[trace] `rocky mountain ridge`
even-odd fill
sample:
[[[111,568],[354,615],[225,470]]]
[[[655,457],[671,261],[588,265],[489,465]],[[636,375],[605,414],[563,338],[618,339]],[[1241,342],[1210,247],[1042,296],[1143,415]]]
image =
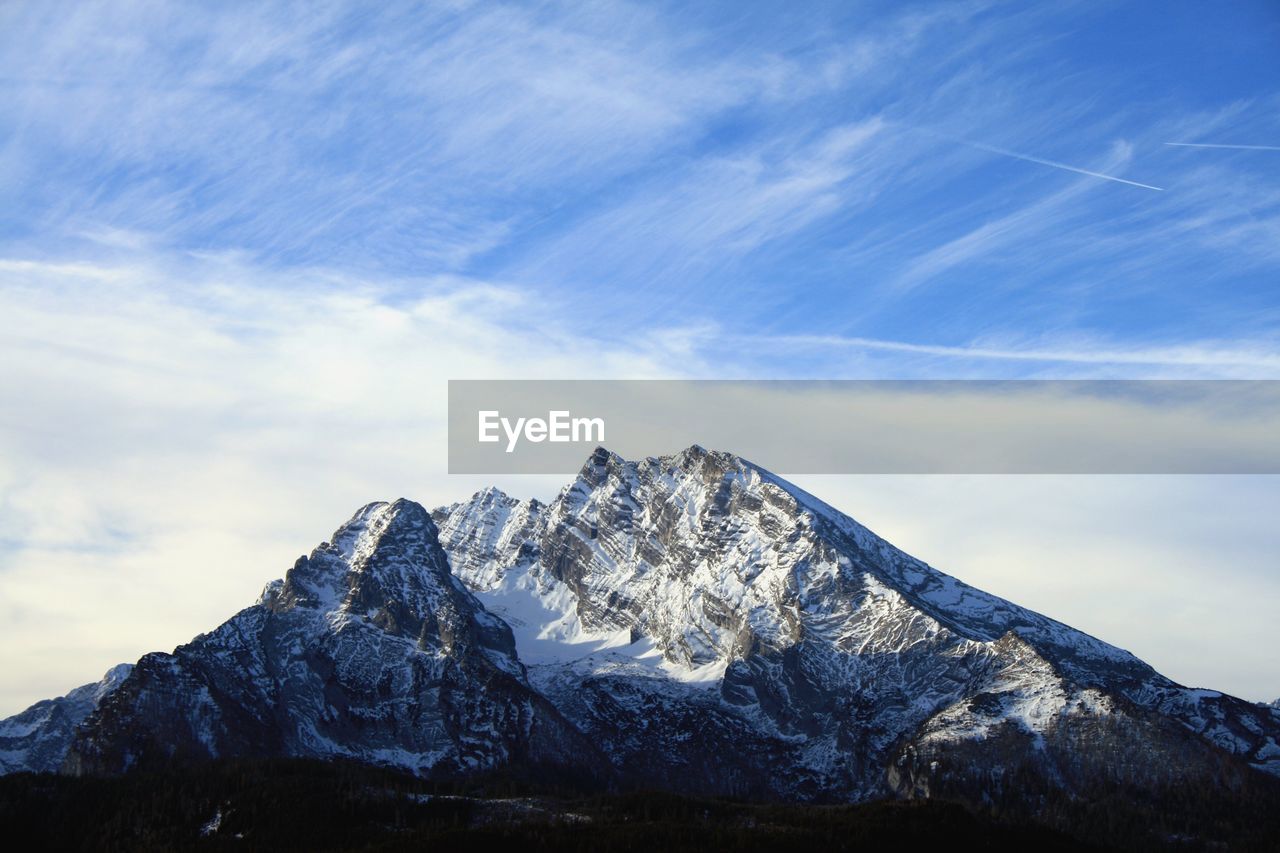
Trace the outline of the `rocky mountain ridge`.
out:
[[[241,755],[345,757],[448,776],[519,764],[585,774],[605,784],[796,800],[850,800],[996,789],[1028,775],[1070,793],[1103,781],[1144,788],[1198,780],[1240,786],[1256,771],[1280,776],[1280,710],[1175,684],[1123,650],[964,584],[907,555],[813,496],[736,456],[694,447],[673,456],[630,462],[600,448],[552,502],[517,500],[492,488],[432,513],[409,501],[369,504],[240,614],[171,654],[148,654],[69,729],[50,727],[38,759],[5,752],[6,769],[51,769],[59,735],[66,744],[60,769],[73,773],[119,772],[151,763]]]
[[[0,722],[0,775],[19,771],[56,772],[62,765],[75,731],[98,706],[103,699],[120,686],[133,669],[132,664],[120,664],[110,669],[100,681],[87,684],[72,690],[64,696],[38,702],[20,713]]]

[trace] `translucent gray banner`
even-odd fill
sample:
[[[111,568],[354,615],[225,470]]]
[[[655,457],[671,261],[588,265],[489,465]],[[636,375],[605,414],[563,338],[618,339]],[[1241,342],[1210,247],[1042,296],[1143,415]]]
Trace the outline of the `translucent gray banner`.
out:
[[[598,444],[631,459],[674,453],[693,444],[733,452],[780,474],[860,473],[1211,474],[1280,474],[1280,380],[931,381],[653,380],[450,380],[449,385],[449,472],[461,474],[573,474]]]

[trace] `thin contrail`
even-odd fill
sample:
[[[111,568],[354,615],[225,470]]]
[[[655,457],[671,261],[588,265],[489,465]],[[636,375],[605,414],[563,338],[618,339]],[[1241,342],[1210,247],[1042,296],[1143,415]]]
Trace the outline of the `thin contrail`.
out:
[[[1232,144],[1198,143],[1189,143],[1167,142],[1163,144],[1168,146],[1217,149],[1259,150],[1274,151],[1280,151],[1280,146],[1264,145]]]
[[[1088,170],[1055,161],[1039,158],[976,142],[964,141],[965,144],[978,149],[1011,157],[1020,160],[1052,167],[1076,173],[1156,191],[1163,191],[1163,188]]]
[[[1099,349],[1020,350],[982,347],[923,344],[872,338],[829,335],[765,335],[761,336],[741,336],[734,338],[758,344],[780,344],[786,346],[815,346],[897,352],[969,359],[1090,364],[1113,364],[1214,367],[1231,366],[1259,368],[1273,372],[1280,367],[1280,355],[1262,348],[1226,349],[1194,342],[1185,346],[1157,347],[1131,350]]]

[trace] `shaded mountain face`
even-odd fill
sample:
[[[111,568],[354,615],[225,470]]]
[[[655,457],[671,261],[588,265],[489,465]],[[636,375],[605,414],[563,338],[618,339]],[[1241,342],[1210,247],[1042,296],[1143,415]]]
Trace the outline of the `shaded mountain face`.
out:
[[[1131,655],[1067,626],[974,589],[903,553],[824,503],[738,457],[695,447],[674,456],[630,462],[600,449],[550,504],[517,500],[491,488],[433,514],[408,501],[367,506],[242,613],[172,654],[151,654],[75,728],[62,766],[69,772],[116,772],[152,763],[233,755],[351,757],[424,773],[456,774],[515,764],[567,768],[619,783],[705,794],[848,800],[884,795],[961,795],[1027,779],[1070,793],[1105,783],[1146,788],[1189,782],[1242,786],[1258,770],[1280,776],[1280,710],[1174,684]]]
[[[451,573],[429,514],[418,504],[402,500],[365,506],[326,543],[298,561],[282,581],[269,585],[258,601],[215,630],[168,654],[149,654],[140,660],[128,680],[102,703],[73,740],[63,766],[72,773],[118,772],[149,764],[229,756],[294,756],[345,757],[424,772],[460,772],[524,761],[554,763],[560,755],[593,754],[588,744],[527,684],[508,626],[488,613]]]
[[[40,701],[19,714],[0,722],[0,775],[21,771],[56,772],[61,766],[75,731],[97,707],[101,701],[122,683],[132,670],[132,664],[120,664],[108,671],[101,681],[84,685],[59,698]]]

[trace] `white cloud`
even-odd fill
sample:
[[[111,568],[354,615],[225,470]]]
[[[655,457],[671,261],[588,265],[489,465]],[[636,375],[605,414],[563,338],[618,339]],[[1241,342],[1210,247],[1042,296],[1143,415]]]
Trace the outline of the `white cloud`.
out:
[[[810,139],[803,133],[719,158],[703,158],[674,173],[644,185],[637,193],[581,222],[515,265],[520,277],[534,281],[549,278],[553,270],[571,269],[582,279],[608,280],[610,269],[626,268],[629,276],[647,277],[656,281],[738,259],[768,242],[781,240],[839,209],[854,197],[872,195],[883,148],[878,145],[884,122],[875,117],[857,123],[835,127]]]
[[[0,37],[9,73],[0,86],[0,103],[13,118],[1,157],[13,179],[28,181],[23,201],[36,213],[34,226],[57,235],[121,222],[179,245],[241,245],[263,254],[331,260],[348,250],[366,265],[372,260],[439,271],[459,268],[508,239],[512,220],[543,215],[546,191],[572,181],[587,189],[625,173],[654,153],[683,144],[695,126],[758,94],[784,75],[772,62],[734,60],[700,48],[697,38],[640,6],[621,3],[557,6],[384,4],[373,10],[347,4],[312,5],[302,15],[289,6],[181,7],[163,3],[86,3],[69,13],[49,7],[12,10],[9,31]]]
[[[221,259],[150,258],[130,265],[3,263],[0,308],[8,329],[0,341],[0,397],[8,401],[0,426],[0,653],[0,709],[9,711],[87,680],[110,664],[188,640],[248,604],[257,590],[368,500],[406,495],[432,505],[463,498],[480,485],[477,478],[448,478],[445,473],[445,392],[447,378],[673,375],[690,365],[687,352],[674,356],[659,338],[603,343],[567,331],[527,294],[493,285],[455,281],[398,282],[394,288],[347,280],[335,287],[324,274],[269,275]],[[515,491],[552,488],[544,481],[515,478],[504,483]]]
[[[149,253],[110,262],[0,262],[0,310],[8,327],[0,342],[0,396],[9,402],[0,429],[0,714],[94,678],[112,663],[178,644],[224,620],[367,500],[405,495],[433,505],[463,498],[487,479],[445,475],[445,380],[449,378],[711,376],[749,369],[750,349],[707,328],[673,328],[605,341],[589,335],[591,306],[572,309],[513,287],[456,279],[369,281],[322,271],[269,272],[220,256],[195,257]],[[1048,488],[1034,497],[1041,516],[1030,519],[1009,510],[1029,481],[1010,477],[989,487],[990,517],[971,519],[973,500],[949,501],[931,477],[899,483],[878,502],[864,479],[827,479],[812,489],[949,570],[1145,653],[1182,679],[1211,681],[1206,654],[1232,660],[1221,685],[1260,697],[1271,670],[1257,662],[1253,643],[1267,637],[1271,549],[1260,514],[1274,510],[1274,493],[1256,485],[1244,493],[1207,477],[1186,488],[1179,522],[1142,506],[1152,492]],[[1151,587],[1169,608],[1124,626],[1115,608],[1086,613],[1089,596],[1118,585],[1129,592]],[[1178,598],[1200,584],[1213,591],[1195,605],[1201,664],[1174,666],[1183,644],[1171,632]],[[1080,536],[1099,523],[1107,536],[1071,547],[1037,537],[1052,514],[1067,513]],[[1221,543],[1190,521],[1199,507],[1213,520],[1237,502],[1254,508]],[[1116,569],[1087,576],[1068,605],[1045,596],[1080,575],[1064,555],[1073,554]],[[517,494],[549,497],[564,479],[507,477],[496,483]],[[1235,610],[1215,618],[1204,605],[1246,588]],[[1162,561],[1175,551],[1179,581],[1169,586]],[[1229,626],[1257,610],[1244,638]],[[1021,567],[1038,560],[1044,571],[1023,577]]]
[[[891,288],[896,291],[908,290],[943,276],[957,266],[997,253],[1013,242],[1034,240],[1047,231],[1058,229],[1081,216],[1081,210],[1075,203],[1084,194],[1097,190],[1096,182],[1081,178],[1062,188],[1042,196],[1012,211],[986,222],[939,246],[929,249],[913,259],[891,283]],[[1129,145],[1118,145],[1104,168],[1114,170],[1131,158],[1132,150]],[[994,150],[983,145],[982,150]],[[1002,149],[997,149],[998,153],[1007,153]]]

